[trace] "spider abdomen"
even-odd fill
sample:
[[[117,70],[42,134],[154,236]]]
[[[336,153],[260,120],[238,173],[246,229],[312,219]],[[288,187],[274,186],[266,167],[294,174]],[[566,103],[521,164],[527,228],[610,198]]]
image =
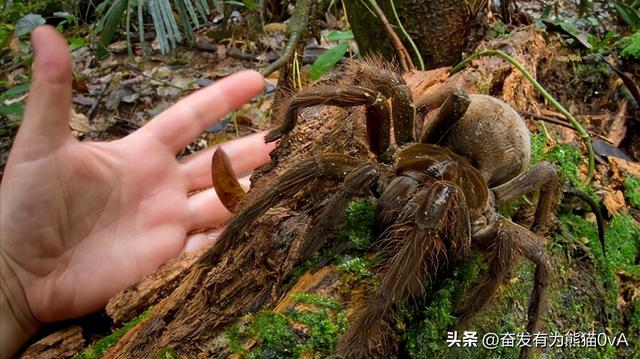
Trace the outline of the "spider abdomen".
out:
[[[446,146],[458,154],[470,160],[473,166],[479,170],[485,178],[491,188],[501,184],[513,178],[527,168],[530,160],[530,133],[524,121],[514,109],[504,102],[494,97],[483,95],[469,95],[470,101],[469,107],[463,116],[451,129],[442,142]]]

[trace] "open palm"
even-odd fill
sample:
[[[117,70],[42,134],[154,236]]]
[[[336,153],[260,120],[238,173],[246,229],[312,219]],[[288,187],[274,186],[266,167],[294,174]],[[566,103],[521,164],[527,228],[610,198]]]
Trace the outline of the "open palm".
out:
[[[211,150],[177,161],[175,155],[215,120],[255,96],[264,87],[260,74],[248,71],[231,76],[180,101],[136,132],[120,140],[107,143],[79,142],[71,136],[68,125],[71,90],[71,60],[65,40],[51,28],[42,27],[33,31],[32,42],[35,53],[34,78],[29,95],[23,123],[15,140],[0,189],[1,202],[0,211],[1,224],[0,251],[4,280],[24,293],[11,295],[24,298],[28,307],[19,309],[30,312],[35,323],[59,320],[84,314],[99,308],[115,293],[133,283],[185,249],[190,231],[222,224],[229,215],[210,188],[189,197],[190,192],[210,186],[210,167]],[[259,134],[224,144],[236,173],[244,173],[268,161],[268,148]]]

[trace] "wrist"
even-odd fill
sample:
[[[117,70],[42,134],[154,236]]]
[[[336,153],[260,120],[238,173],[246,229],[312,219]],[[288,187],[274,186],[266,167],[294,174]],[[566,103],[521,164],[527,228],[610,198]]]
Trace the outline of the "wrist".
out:
[[[0,359],[11,358],[37,330],[39,326],[38,322],[32,314],[24,291],[17,277],[11,268],[4,253],[0,253]]]

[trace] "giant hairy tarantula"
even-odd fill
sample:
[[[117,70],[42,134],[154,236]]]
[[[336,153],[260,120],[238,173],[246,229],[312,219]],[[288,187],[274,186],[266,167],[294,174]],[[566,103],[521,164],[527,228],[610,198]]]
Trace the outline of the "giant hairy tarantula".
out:
[[[347,85],[321,83],[302,90],[293,96],[285,107],[282,124],[267,135],[267,142],[279,140],[295,128],[299,109],[316,105],[329,105],[343,107],[366,106],[366,136],[371,156],[358,158],[339,153],[321,153],[300,161],[280,176],[273,187],[236,214],[226,229],[226,233],[241,233],[262,214],[280,201],[301,191],[310,179],[325,177],[343,182],[319,212],[296,259],[299,264],[325,244],[327,233],[336,232],[349,202],[356,197],[376,196],[375,232],[385,255],[379,268],[380,285],[366,295],[364,304],[355,312],[348,330],[339,340],[337,354],[346,358],[368,357],[383,354],[390,329],[386,323],[395,306],[424,295],[424,283],[446,266],[463,260],[473,247],[490,253],[488,276],[468,297],[459,315],[460,322],[466,321],[487,303],[521,256],[536,264],[534,284],[529,307],[527,331],[537,333],[544,310],[551,267],[540,236],[498,214],[494,208],[538,189],[540,193],[533,224],[533,232],[543,227],[549,215],[558,184],[558,175],[551,163],[541,162],[529,169],[530,135],[523,120],[510,106],[492,97],[452,91],[429,122],[424,125],[419,138],[415,135],[415,111],[411,93],[401,77],[391,68],[365,61],[353,63],[354,81]],[[234,182],[224,153],[220,149],[213,157],[213,181],[223,203],[233,211],[245,192]],[[233,235],[223,236],[201,262],[214,263],[232,244]]]

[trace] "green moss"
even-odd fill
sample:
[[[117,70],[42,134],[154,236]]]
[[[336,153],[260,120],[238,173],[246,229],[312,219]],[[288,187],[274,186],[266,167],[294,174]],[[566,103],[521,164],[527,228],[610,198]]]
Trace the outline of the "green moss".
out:
[[[635,177],[631,176],[626,178],[624,184],[625,189],[624,193],[630,205],[636,209],[640,209],[640,178]]]
[[[561,238],[571,239],[575,245],[586,244],[593,257],[592,273],[584,273],[584,267],[578,272],[572,275],[570,290],[563,290],[564,297],[580,303],[572,307],[576,309],[571,311],[572,306],[567,305],[555,296],[552,301],[559,304],[557,308],[562,315],[560,322],[564,322],[564,330],[568,327],[567,322],[582,331],[588,331],[597,328],[595,332],[607,332],[613,335],[625,334],[627,338],[637,338],[639,333],[638,306],[640,302],[636,299],[626,320],[623,312],[618,309],[620,278],[617,274],[623,273],[635,280],[640,279],[640,267],[637,263],[640,255],[640,224],[627,214],[615,215],[606,229],[606,256],[604,256],[597,239],[597,232],[593,224],[578,216],[563,213],[559,218],[561,225]],[[630,348],[621,347],[619,348],[609,347],[585,350],[584,357],[602,358],[623,357],[633,357],[627,355],[640,349],[637,343],[630,339]],[[580,288],[578,284],[591,276],[595,279],[593,284]]]
[[[337,251],[333,248],[324,248],[312,254],[307,260],[293,268],[290,274],[283,285],[284,288],[289,288],[294,285],[303,274],[310,271],[312,272],[316,271],[322,267],[326,262],[329,258],[335,260],[338,256]]]
[[[552,162],[555,166],[565,183],[575,188],[584,192],[592,198],[596,203],[600,203],[600,198],[595,193],[592,187],[584,185],[580,179],[579,175],[580,171],[580,167],[583,157],[579,149],[572,145],[568,144],[558,144],[546,153],[544,154],[543,159]]]
[[[511,34],[508,30],[506,26],[502,21],[498,20],[490,29],[490,32],[493,37],[502,38],[507,38],[511,36]]]
[[[346,312],[341,304],[334,300],[320,295],[307,293],[295,293],[291,296],[295,302],[303,303],[311,307],[310,309],[296,310],[282,314],[269,311],[261,311],[253,317],[245,328],[235,325],[230,326],[225,332],[229,348],[235,353],[244,358],[262,358],[266,357],[289,358],[297,358],[311,353],[328,355],[334,350],[337,338],[345,331],[347,324]],[[251,338],[256,339],[257,345],[248,352],[244,347],[244,343]]]
[[[358,257],[352,258],[349,257],[337,266],[338,271],[345,274],[345,281],[348,282],[358,281],[359,280],[373,275],[369,268],[372,263],[368,260],[363,258]]]
[[[456,321],[453,314],[456,304],[464,293],[475,280],[480,270],[482,259],[480,255],[474,255],[466,262],[455,269],[452,278],[448,279],[431,297],[429,303],[417,316],[425,318],[407,330],[404,336],[405,348],[411,358],[428,358],[445,356],[451,352],[451,348],[447,347],[446,338],[447,332]],[[407,308],[403,307],[403,317],[408,319],[414,316],[407,312]]]
[[[291,294],[294,301],[306,304],[314,305],[320,308],[324,308],[333,309],[337,310],[342,308],[341,304],[334,300],[330,298],[315,294],[311,293],[301,292]]]
[[[633,310],[625,315],[618,308],[618,273],[636,273],[640,233],[640,225],[627,215],[615,216],[607,227],[607,256],[603,255],[597,236],[596,225],[579,216],[565,213],[559,215],[560,232],[547,247],[554,268],[548,294],[549,309],[545,316],[544,333],[588,332],[605,333],[612,336],[624,332],[631,348],[609,346],[596,348],[547,348],[542,351],[544,356],[570,358],[633,358],[639,347],[632,338],[637,338],[640,330],[640,308],[637,300],[632,306]],[[487,273],[480,273],[485,261],[475,260],[475,268],[460,267],[451,279],[446,280],[430,299],[426,307],[414,317],[426,318],[415,325],[410,326],[405,335],[407,353],[414,358],[446,357],[451,358],[503,358],[519,357],[519,348],[500,347],[494,350],[482,348],[446,347],[446,335],[456,321],[452,315],[460,300],[477,283],[476,276],[484,278]],[[526,330],[528,305],[533,286],[532,280],[535,273],[535,265],[524,259],[514,270],[509,281],[502,286],[488,306],[475,316],[464,330],[476,331],[479,337],[488,332],[499,334],[521,333]],[[402,316],[410,322],[412,317],[405,309]],[[466,273],[469,278],[461,279],[461,273]]]
[[[531,154],[530,167],[538,163],[543,160],[545,154],[546,144],[546,139],[544,133],[538,132],[531,135]]]
[[[235,353],[243,357],[247,354],[247,353],[243,346],[243,338],[244,332],[241,330],[239,325],[235,324],[228,327],[225,331],[225,335],[227,342],[228,347]]]
[[[162,349],[161,349],[157,352],[156,353],[154,357],[156,359],[173,359],[178,358],[178,356],[176,352],[173,348],[164,348]]]
[[[633,219],[630,215],[626,214],[615,215],[606,229],[605,234],[605,239],[606,257],[602,255],[602,251],[597,239],[597,232],[595,224],[589,222],[579,216],[571,214],[563,214],[558,217],[564,232],[571,234],[574,241],[581,242],[587,240],[590,248],[599,264],[606,268],[611,272],[609,281],[616,280],[613,273],[624,272],[640,280],[640,265],[636,264],[640,255],[640,224]]]
[[[640,31],[636,31],[634,34],[625,37],[619,41],[617,45],[621,51],[621,56],[625,58],[630,59],[640,60]]]
[[[262,351],[272,352],[279,357],[290,355],[292,354],[291,348],[295,347],[297,343],[295,336],[289,325],[288,319],[285,315],[269,311],[263,311],[256,314],[251,325],[249,327],[249,333],[255,337]]]
[[[375,207],[372,201],[366,198],[364,199],[358,199],[350,202],[346,210],[345,219],[343,224],[339,230],[339,237],[343,240],[347,239],[354,249],[364,250],[370,247],[372,239],[372,227],[374,219]]]
[[[606,233],[606,247],[608,260],[611,264],[616,272],[624,272],[640,281],[640,267],[638,259],[640,256],[640,224],[627,214],[615,215],[610,223]]]
[[[595,263],[591,264],[593,265],[596,278],[596,283],[602,288],[592,288],[592,290],[599,290],[601,296],[600,300],[605,302],[606,318],[611,318],[615,316],[615,307],[618,294],[615,272],[615,268],[609,257],[604,256],[602,249],[598,240],[596,225],[577,215],[569,213],[564,213],[558,216],[561,227],[561,232],[560,236],[567,241],[569,245],[580,246],[586,244],[590,254],[592,254]],[[612,235],[608,228],[605,233],[606,234],[605,249],[610,253]]]
[[[294,311],[289,314],[290,319],[295,322],[306,326],[308,330],[307,334],[308,336],[304,342],[303,347],[303,352],[309,350],[318,353],[330,354],[334,350],[337,337],[345,331],[347,324],[347,319],[345,311],[341,311],[332,316],[327,308],[322,308],[317,311]]]
[[[424,313],[427,318],[421,322],[419,326],[411,329],[406,336],[406,349],[411,357],[416,358],[436,357],[445,354],[448,348],[443,336],[451,325],[455,323],[455,317],[450,313],[453,313],[453,294],[457,288],[458,283],[452,281],[446,285],[435,294],[433,300],[429,306],[425,308]]]
[[[188,59],[180,55],[176,55],[169,60],[169,65],[177,66],[181,66],[186,65],[189,63]]]
[[[293,299],[298,302],[314,306],[314,310],[306,310],[294,311],[287,313],[290,320],[295,323],[304,325],[307,329],[306,335],[301,342],[301,346],[298,351],[299,353],[310,352],[329,354],[334,350],[337,338],[346,330],[347,324],[347,318],[346,313],[342,305],[334,300],[320,295],[308,293],[293,293]]]
[[[225,332],[228,347],[236,354],[243,358],[260,358],[265,356],[280,357],[293,357],[293,351],[297,344],[297,339],[293,331],[289,325],[288,319],[285,315],[267,310],[259,312],[252,317],[247,324],[242,326],[238,324],[232,325],[227,328]],[[248,338],[254,338],[258,345],[249,352],[243,347]]]
[[[366,251],[370,249],[372,242],[372,230],[374,221],[375,209],[375,204],[367,198],[353,200],[349,203],[345,211],[345,216],[343,221],[338,229],[338,237],[340,241],[349,243],[350,247],[348,250],[326,247],[317,252],[313,253],[304,263],[295,267],[287,280],[287,285],[295,283],[298,278],[304,273],[310,270],[318,270],[318,264],[326,264],[328,259],[333,263],[339,263],[338,270],[345,275],[343,278],[345,283],[349,284],[362,279],[371,275],[366,267],[376,263],[376,259],[368,260],[359,258]],[[345,260],[345,252],[350,253],[351,257]]]
[[[111,334],[97,341],[91,346],[75,356],[74,359],[88,359],[101,358],[107,350],[116,344],[122,336],[148,316],[151,311],[147,310],[122,326],[118,329],[114,330]]]
[[[545,154],[544,158],[554,163],[562,177],[575,187],[581,186],[581,182],[579,178],[579,167],[582,161],[582,155],[579,149],[569,144],[559,144],[555,146]]]

